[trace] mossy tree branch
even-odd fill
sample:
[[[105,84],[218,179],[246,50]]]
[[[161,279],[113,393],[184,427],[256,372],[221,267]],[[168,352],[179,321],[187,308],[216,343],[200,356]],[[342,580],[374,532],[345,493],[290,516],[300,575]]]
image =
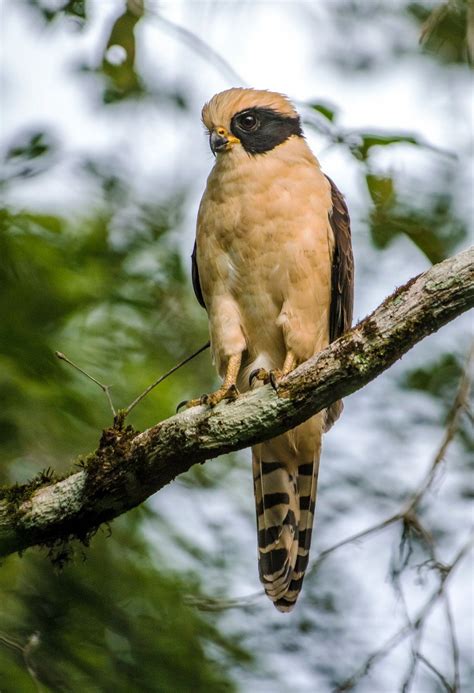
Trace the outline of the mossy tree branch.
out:
[[[97,451],[89,457],[83,468],[59,481],[44,475],[29,484],[3,489],[0,495],[0,557],[35,545],[52,546],[74,537],[85,540],[100,526],[139,504],[193,465],[272,437],[293,427],[338,399],[360,389],[389,367],[418,342],[474,305],[474,247],[438,264],[397,290],[355,328],[287,376],[275,393],[269,385],[241,396],[233,403],[222,403],[212,410],[200,407],[188,410],[159,423],[140,434],[118,427],[104,431]]]

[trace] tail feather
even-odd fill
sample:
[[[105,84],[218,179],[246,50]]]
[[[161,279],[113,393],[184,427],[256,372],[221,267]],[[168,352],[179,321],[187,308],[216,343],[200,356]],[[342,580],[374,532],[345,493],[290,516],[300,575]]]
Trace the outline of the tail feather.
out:
[[[279,462],[267,462],[257,458],[254,451],[253,463],[254,469],[254,485],[256,502],[259,557],[259,573],[266,592],[272,600],[276,600],[288,589],[295,561],[293,548],[294,538],[298,531],[299,509],[295,502],[294,489],[284,464]]]
[[[303,464],[298,467],[298,486],[300,513],[297,559],[293,571],[291,581],[283,598],[276,605],[281,611],[291,611],[295,604],[302,587],[306,569],[308,564],[311,543],[317,485],[318,461]]]
[[[266,593],[279,611],[291,611],[300,592],[308,563],[316,496],[322,421],[322,417],[318,415],[291,432],[253,448],[253,471],[257,518],[259,574]]]

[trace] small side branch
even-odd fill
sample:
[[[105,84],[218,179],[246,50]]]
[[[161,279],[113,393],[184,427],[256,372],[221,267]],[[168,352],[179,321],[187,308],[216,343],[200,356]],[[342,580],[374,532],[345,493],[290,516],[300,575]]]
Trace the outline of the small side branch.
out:
[[[210,347],[210,342],[208,342],[190,355],[182,360],[168,371],[157,379],[151,384],[139,395],[134,399],[122,413],[124,418],[156,387],[168,377],[197,356]]]
[[[111,410],[114,417],[116,416],[116,411],[111,398],[110,391],[111,386],[103,384],[90,374],[82,368],[69,359],[65,354],[59,351],[55,351],[55,355],[58,359],[62,360],[100,387],[105,394]]]

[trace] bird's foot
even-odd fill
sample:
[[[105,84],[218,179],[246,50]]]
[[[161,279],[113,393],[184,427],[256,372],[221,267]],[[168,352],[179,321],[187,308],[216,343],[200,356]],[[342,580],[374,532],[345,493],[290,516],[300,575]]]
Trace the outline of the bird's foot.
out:
[[[277,391],[280,382],[284,374],[280,369],[272,369],[270,372],[263,368],[258,368],[250,373],[249,380],[249,384],[252,389],[255,383],[259,381],[265,384],[271,384],[274,390]]]
[[[268,384],[270,381],[270,374],[266,369],[262,368],[257,368],[250,373],[249,378],[249,385],[251,389],[256,383],[260,382],[263,384]]]
[[[214,407],[220,402],[224,400],[233,401],[237,399],[240,394],[235,384],[232,384],[229,388],[221,387],[216,391],[210,394],[204,395],[201,399],[201,403]]]
[[[220,402],[224,400],[234,401],[240,394],[235,384],[232,384],[229,388],[223,387],[210,394],[203,394],[201,397],[181,402],[177,408],[177,413],[183,408],[190,408],[201,405],[206,405],[211,407],[215,407]]]
[[[272,369],[270,372],[269,377],[270,383],[275,391],[277,392],[278,391],[278,387],[281,381],[285,374],[282,370],[278,369]]]

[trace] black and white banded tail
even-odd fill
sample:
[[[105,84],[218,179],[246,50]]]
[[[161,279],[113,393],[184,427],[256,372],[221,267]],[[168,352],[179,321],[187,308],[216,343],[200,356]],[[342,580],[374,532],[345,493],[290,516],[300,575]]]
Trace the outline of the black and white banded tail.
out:
[[[322,425],[322,419],[319,415],[290,432],[253,448],[253,472],[257,519],[259,575],[266,593],[277,609],[283,612],[292,611],[301,590],[306,569],[308,564],[315,505]]]

